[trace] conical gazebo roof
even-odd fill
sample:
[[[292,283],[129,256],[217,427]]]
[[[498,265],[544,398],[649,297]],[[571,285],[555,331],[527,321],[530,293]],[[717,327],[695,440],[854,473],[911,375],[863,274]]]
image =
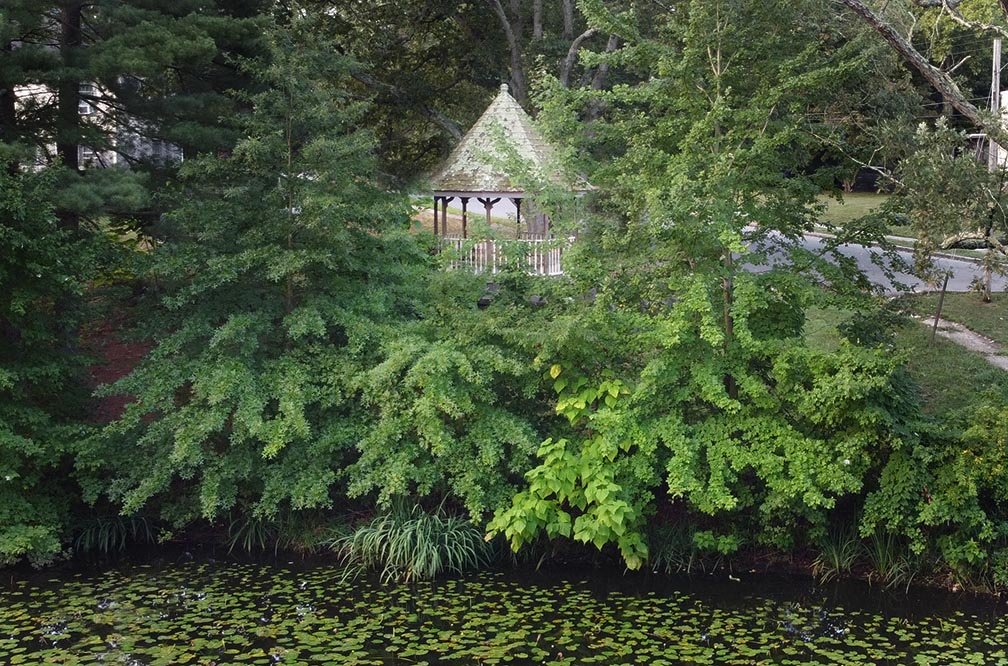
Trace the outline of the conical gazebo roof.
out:
[[[529,165],[537,175],[559,180],[560,175],[549,173],[554,160],[552,149],[535,127],[530,117],[511,95],[506,84],[502,84],[499,93],[474,125],[464,136],[441,167],[430,178],[431,189],[436,196],[497,196],[514,197],[523,195],[523,188],[500,169],[514,150],[521,161]],[[501,141],[507,146],[503,151]]]

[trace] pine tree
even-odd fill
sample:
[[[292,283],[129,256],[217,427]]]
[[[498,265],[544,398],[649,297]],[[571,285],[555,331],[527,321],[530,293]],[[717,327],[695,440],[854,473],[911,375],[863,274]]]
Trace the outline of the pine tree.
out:
[[[252,111],[242,119],[242,137],[229,154],[204,156],[184,163],[177,207],[169,214],[169,239],[152,254],[148,277],[160,287],[148,321],[156,345],[147,360],[111,390],[137,397],[122,419],[108,431],[108,457],[115,471],[109,493],[131,513],[157,495],[164,496],[163,514],[180,524],[200,516],[213,519],[238,506],[269,517],[284,507],[295,509],[328,505],[337,474],[361,431],[351,396],[356,356],[379,348],[383,324],[411,314],[416,269],[427,262],[406,230],[406,198],[385,191],[375,179],[371,137],[359,127],[366,105],[347,92],[353,63],[319,36],[307,19],[299,18],[289,27],[270,32],[268,62],[245,63],[262,92],[243,97]]]

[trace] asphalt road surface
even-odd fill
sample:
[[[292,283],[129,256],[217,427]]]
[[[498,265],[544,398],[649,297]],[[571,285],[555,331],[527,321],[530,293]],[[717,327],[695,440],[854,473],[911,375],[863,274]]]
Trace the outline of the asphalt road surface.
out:
[[[873,283],[879,285],[887,292],[897,291],[892,282],[881,267],[873,263],[871,256],[882,257],[880,250],[874,247],[851,244],[844,244],[837,249],[840,253],[855,260],[860,268]],[[947,290],[961,292],[970,291],[975,278],[982,278],[983,269],[977,262],[947,258],[935,258],[935,264],[938,271],[948,271],[950,275]],[[941,285],[929,284],[910,274],[896,271],[896,280],[917,292],[939,290]],[[827,241],[820,237],[806,236],[803,244],[806,249],[813,251],[821,251]],[[992,291],[1004,291],[1006,286],[1006,278],[995,275],[992,281]],[[912,251],[900,251],[899,253],[910,266],[913,262]],[[893,266],[888,260],[883,257],[883,266]]]

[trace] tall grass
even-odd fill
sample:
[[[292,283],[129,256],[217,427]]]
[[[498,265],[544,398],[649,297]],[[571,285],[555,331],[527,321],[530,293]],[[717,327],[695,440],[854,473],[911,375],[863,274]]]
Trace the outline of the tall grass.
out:
[[[265,550],[271,542],[274,547],[274,554],[279,548],[279,541],[277,537],[277,528],[272,521],[243,514],[229,521],[228,534],[229,555],[237,548],[249,553]]]
[[[694,568],[702,564],[700,554],[694,542],[692,531],[681,524],[662,526],[656,529],[651,538],[651,566],[655,573],[661,571],[667,574],[680,573],[691,573]]]
[[[855,530],[850,528],[832,530],[820,541],[818,554],[813,563],[813,574],[820,582],[824,583],[850,573],[862,550],[861,542]]]
[[[339,553],[345,568],[344,577],[352,577],[367,571],[378,572],[383,582],[398,581],[430,580],[446,573],[457,574],[487,566],[492,558],[491,548],[485,541],[481,530],[468,520],[441,512],[429,513],[417,505],[408,510],[398,505],[391,511],[358,528],[348,535],[334,540],[331,547]]]
[[[98,552],[105,554],[115,551],[123,551],[129,543],[155,543],[156,539],[155,531],[145,518],[137,516],[128,517],[118,516],[98,516],[84,522],[74,541],[74,550],[78,552]]]
[[[913,557],[900,538],[889,532],[876,532],[869,537],[865,545],[865,552],[872,572],[869,576],[869,583],[876,579],[880,581],[887,587],[905,586],[908,591],[915,576],[920,572],[923,563],[920,558]]]

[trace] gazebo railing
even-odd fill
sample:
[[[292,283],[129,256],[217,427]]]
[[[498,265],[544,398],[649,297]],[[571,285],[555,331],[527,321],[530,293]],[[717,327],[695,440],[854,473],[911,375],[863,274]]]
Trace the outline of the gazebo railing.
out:
[[[512,262],[518,262],[530,275],[547,276],[558,276],[563,274],[562,260],[565,250],[573,243],[574,238],[562,239],[528,238],[512,240],[496,240],[492,239],[478,240],[448,236],[441,238],[442,251],[449,253],[448,268],[455,270],[468,270],[478,273],[495,274],[503,270]]]

